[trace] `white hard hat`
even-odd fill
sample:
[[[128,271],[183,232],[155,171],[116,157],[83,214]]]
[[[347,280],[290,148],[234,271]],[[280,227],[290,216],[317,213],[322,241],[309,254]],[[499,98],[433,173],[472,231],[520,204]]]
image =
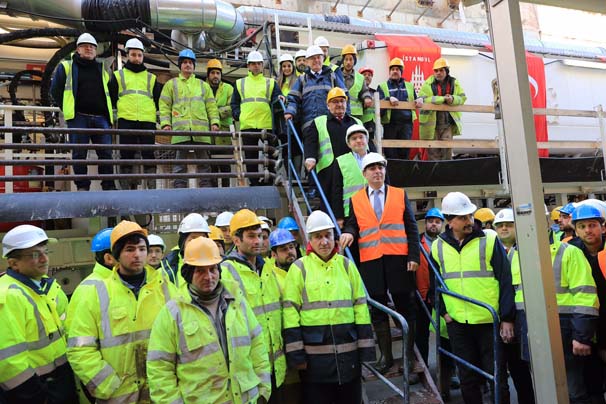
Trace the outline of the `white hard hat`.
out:
[[[335,225],[330,218],[324,211],[316,210],[311,213],[308,218],[306,224],[306,231],[308,234],[319,231],[329,229],[334,229]]]
[[[270,227],[267,223],[263,221],[260,226],[262,230],[268,230],[266,231],[271,232],[271,228]]]
[[[91,34],[87,33],[83,33],[78,37],[77,42],[77,46],[81,45],[82,44],[91,44],[97,47],[98,45],[96,40]]]
[[[295,60],[302,57],[305,58],[306,58],[306,50],[300,49],[302,50],[297,51],[294,58]]]
[[[178,229],[178,233],[210,233],[211,231],[207,222],[201,214],[197,213],[190,213],[182,220],[180,224]]]
[[[347,129],[346,136],[346,143],[348,142],[350,135],[361,132],[365,134],[367,140],[369,136],[368,130],[362,125],[358,124],[354,124]]]
[[[501,210],[495,215],[495,218],[493,222],[495,225],[499,223],[508,222],[514,223],[514,214],[512,209],[510,208],[506,208]]]
[[[474,213],[477,209],[477,206],[472,203],[468,197],[468,196],[460,192],[450,192],[443,198],[442,203],[442,213],[445,215],[466,215]]]
[[[272,226],[273,224],[272,220],[264,216],[258,216],[259,219],[265,223],[269,225],[267,226]]]
[[[220,227],[229,226],[231,220],[234,215],[232,212],[226,211],[218,215],[215,221],[215,226]]]
[[[248,63],[257,62],[265,62],[261,53],[257,51],[253,51],[249,53],[247,59],[247,65]]]
[[[294,64],[294,60],[292,56],[289,54],[284,54],[280,56],[279,60],[279,64],[281,64],[286,61],[288,61]]]
[[[147,237],[148,241],[150,246],[161,246],[163,250],[167,247],[166,246],[163,240],[160,236],[152,234],[149,234]]]
[[[142,42],[139,39],[135,38],[130,38],[125,44],[125,48],[128,52],[129,49],[138,49],[142,51],[144,51],[144,47]]]
[[[314,45],[321,47],[330,47],[330,45],[327,39],[323,36],[318,36],[314,41]]]
[[[322,50],[319,46],[315,45],[314,45],[307,48],[305,57],[308,58],[318,55],[324,56],[324,54]]]
[[[596,199],[588,199],[582,201],[578,203],[579,206],[583,205],[587,205],[592,206],[600,211],[602,217],[606,218],[606,203],[603,201]]]
[[[380,163],[384,166],[388,165],[387,164],[387,161],[381,154],[373,152],[372,152],[365,155],[362,160],[362,170],[363,170],[368,166],[372,164]]]
[[[19,225],[6,233],[2,241],[3,251],[3,257],[5,258],[11,251],[25,249],[35,246],[49,239],[44,230],[38,227],[30,225]]]

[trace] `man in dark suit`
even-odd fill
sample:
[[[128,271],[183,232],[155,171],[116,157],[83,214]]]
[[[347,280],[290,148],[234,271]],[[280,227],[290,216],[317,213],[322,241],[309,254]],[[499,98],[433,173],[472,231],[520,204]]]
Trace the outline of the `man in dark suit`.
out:
[[[387,162],[383,156],[377,153],[369,153],[363,158],[362,165],[363,174],[369,184],[353,195],[340,243],[343,248],[349,246],[356,238],[359,244],[360,258],[359,266],[360,272],[370,296],[382,304],[387,305],[389,291],[397,311],[405,317],[409,325],[408,342],[408,365],[411,369],[414,363],[413,356],[416,312],[415,295],[415,272],[418,266],[420,249],[417,225],[412,208],[403,189],[385,185],[385,175]],[[372,320],[384,361],[379,364],[380,371],[387,372],[393,364],[391,337],[387,314],[375,310],[372,314]]]

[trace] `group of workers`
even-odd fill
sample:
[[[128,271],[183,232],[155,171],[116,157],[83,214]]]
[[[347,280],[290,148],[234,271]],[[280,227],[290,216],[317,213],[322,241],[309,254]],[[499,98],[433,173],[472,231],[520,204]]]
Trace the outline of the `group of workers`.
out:
[[[136,131],[159,129],[179,132],[171,136],[171,144],[192,145],[192,149],[178,148],[173,166],[173,174],[187,173],[187,165],[178,161],[185,159],[196,159],[196,173],[205,174],[212,172],[230,173],[229,165],[211,163],[210,145],[232,145],[230,133],[237,124],[238,129],[252,134],[241,137],[245,146],[257,146],[259,139],[253,133],[265,131],[277,134],[286,143],[287,126],[291,121],[303,140],[304,148],[302,155],[296,143],[291,149],[295,167],[300,168],[303,162],[307,170],[324,171],[341,155],[349,152],[345,139],[345,133],[351,125],[363,125],[366,129],[370,150],[374,151],[375,116],[373,95],[376,91],[395,108],[401,101],[414,101],[417,108],[425,103],[459,105],[465,103],[466,97],[458,80],[450,75],[450,67],[445,59],[439,57],[434,64],[434,73],[417,92],[403,77],[404,63],[399,57],[389,62],[389,79],[378,85],[377,90],[371,87],[374,69],[366,67],[356,68],[358,54],[354,45],[342,47],[340,65],[332,64],[328,54],[330,46],[325,37],[317,37],[314,45],[293,55],[280,55],[277,80],[264,75],[266,61],[260,52],[251,50],[246,59],[248,74],[231,85],[223,80],[223,64],[217,59],[207,60],[205,81],[196,76],[196,54],[190,49],[183,49],[178,56],[179,75],[160,85],[155,75],[146,69],[143,43],[137,38],[129,39],[124,46],[128,61],[111,75],[97,59],[97,41],[90,33],[78,36],[76,50],[70,58],[61,62],[54,73],[50,92],[55,104],[61,108],[68,128],[74,129],[69,136],[69,142],[76,145],[72,151],[74,174],[87,175],[87,143],[111,145],[112,136],[102,131],[116,124],[117,129],[134,130],[119,136],[119,144],[150,146],[155,143],[155,136]],[[448,140],[461,133],[460,112],[421,110],[419,118],[421,139]],[[417,115],[414,109],[382,109],[380,113],[385,139],[410,139]],[[120,150],[119,174],[130,175],[136,172],[136,149],[126,147]],[[155,174],[154,151],[148,147],[140,150],[140,156],[147,161],[140,170],[147,174]],[[251,185],[259,185],[263,182],[258,163],[249,162],[246,167]],[[451,149],[431,148],[427,154],[430,159],[451,159]],[[408,148],[389,148],[385,153],[388,158],[409,159]],[[120,181],[120,189],[136,189],[140,182],[126,177]],[[197,182],[200,187],[210,187],[219,184],[210,177],[202,174]],[[99,160],[113,159],[111,148],[95,149]],[[91,180],[83,178],[74,181],[78,191],[90,190]],[[101,182],[102,190],[114,190],[117,186],[111,178],[105,177]],[[244,151],[246,160],[257,160],[258,150],[249,148]],[[187,179],[178,177],[172,182],[175,188],[187,188]],[[113,165],[101,164],[99,174],[113,175]],[[151,177],[146,182],[147,188],[156,188],[155,180]],[[328,186],[328,178],[330,169],[322,177],[322,186]],[[92,135],[77,129],[101,129]],[[285,104],[283,115],[275,112],[280,109],[279,100]],[[189,136],[185,132],[204,132]]]

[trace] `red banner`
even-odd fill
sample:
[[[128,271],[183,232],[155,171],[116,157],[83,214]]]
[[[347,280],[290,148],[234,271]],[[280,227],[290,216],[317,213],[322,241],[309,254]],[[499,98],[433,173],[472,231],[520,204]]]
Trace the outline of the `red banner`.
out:
[[[546,85],[544,63],[541,57],[526,52],[526,58],[528,69],[528,77],[530,88],[530,94],[533,108],[546,108]],[[547,120],[545,115],[534,115],[535,131],[536,141],[547,141],[548,137]],[[548,157],[549,153],[547,149],[539,149],[538,151],[539,157]]]
[[[441,57],[441,48],[428,37],[424,36],[401,35],[391,34],[376,34],[376,39],[386,43],[388,50],[390,59],[397,57],[404,61],[405,67],[403,74],[403,78],[413,84],[417,93],[427,78],[433,74],[433,64],[435,60]],[[426,149],[410,149],[410,159],[417,157],[426,160]],[[414,123],[412,139],[419,139],[419,127],[418,120]]]

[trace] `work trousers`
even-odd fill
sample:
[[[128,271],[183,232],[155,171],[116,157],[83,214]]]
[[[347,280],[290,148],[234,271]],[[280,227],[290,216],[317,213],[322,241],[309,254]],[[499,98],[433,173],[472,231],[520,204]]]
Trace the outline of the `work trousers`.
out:
[[[210,159],[210,154],[208,150],[194,149],[190,150],[177,150],[175,163],[173,166],[173,173],[187,173],[187,165],[179,164],[179,160],[190,158],[197,159]],[[196,165],[196,173],[211,173],[211,165],[207,163]],[[174,179],[174,188],[187,188],[188,180],[184,178]],[[199,178],[198,183],[200,187],[212,187],[213,185],[212,179],[208,178]],[[189,141],[185,142],[177,143],[180,145],[207,145],[208,143]]]
[[[454,320],[446,325],[453,352],[457,356],[490,374],[494,374],[493,324],[469,324],[459,323]],[[482,403],[482,392],[481,387],[486,383],[486,379],[476,372],[461,364],[457,364],[461,385],[462,396],[466,404],[475,404]],[[503,358],[502,342],[497,335],[497,343],[502,344],[497,362],[500,372],[500,404],[508,404],[510,399],[507,381],[507,375]],[[494,385],[490,387],[494,393]]]
[[[361,381],[359,378],[350,382],[342,384],[334,383],[303,383],[303,404],[361,404],[362,400]]]
[[[390,140],[410,140],[412,136],[412,122],[403,123],[399,122],[394,123],[390,123],[383,125],[383,139]],[[408,160],[410,148],[402,148],[384,148],[383,150],[384,154],[387,159],[397,159]]]
[[[118,144],[143,145],[153,145],[155,142],[155,136],[147,135],[120,135]],[[142,130],[156,130],[156,122],[148,122],[132,121],[120,118],[118,124],[119,129]],[[120,150],[120,158],[126,160],[131,160],[135,158],[137,150]],[[140,182],[136,180],[121,180],[122,189],[135,189]],[[139,152],[141,159],[150,160],[155,160],[154,150],[140,150]],[[131,174],[135,172],[135,165],[120,165],[120,173],[125,174]],[[148,164],[143,167],[143,172],[149,174],[154,174],[157,166]],[[147,181],[148,188],[155,188],[155,180],[151,179]]]
[[[68,128],[85,128],[110,129],[110,123],[105,116],[77,113],[73,119],[66,121]],[[69,140],[71,144],[95,144],[112,145],[112,136],[107,134],[92,135],[78,134],[69,134]],[[109,147],[105,149],[99,149],[95,151],[99,160],[112,160],[112,151]],[[77,160],[83,160],[87,159],[88,149],[72,149],[72,159]],[[80,190],[89,190],[91,182],[89,179],[74,180],[76,187]],[[75,175],[86,175],[88,167],[82,164],[74,164],[73,169]],[[99,174],[105,175],[109,175],[113,174],[113,165],[99,165],[98,170]],[[110,190],[115,189],[114,181],[109,179],[105,179],[101,181],[101,186],[103,190]]]
[[[427,151],[428,160],[450,160],[452,157],[452,148],[428,148]],[[449,126],[436,127],[435,132],[435,136],[434,140],[443,141],[452,140],[453,137],[452,132],[452,126],[448,125]]]
[[[503,344],[504,354],[507,364],[507,368],[512,379],[516,390],[519,404],[534,404],[535,402],[534,391],[529,363],[521,358],[521,345],[518,341],[513,343]]]

